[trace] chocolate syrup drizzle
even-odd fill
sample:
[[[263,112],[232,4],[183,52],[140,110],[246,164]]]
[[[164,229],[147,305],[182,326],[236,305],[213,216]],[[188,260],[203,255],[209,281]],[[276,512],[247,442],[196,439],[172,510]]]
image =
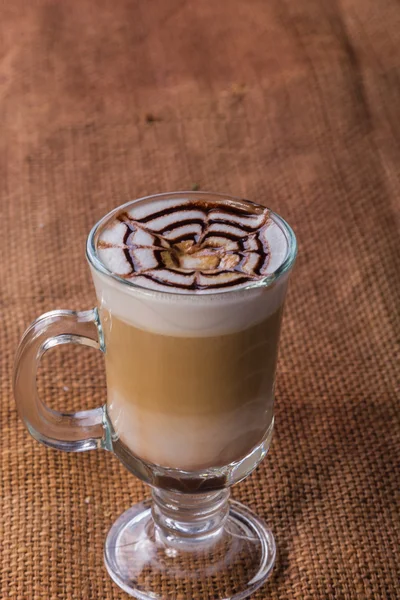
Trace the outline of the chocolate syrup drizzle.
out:
[[[270,222],[268,209],[261,210],[258,206],[253,212],[230,204],[204,202],[200,200],[196,202],[175,204],[141,218],[137,218],[125,211],[115,217],[127,227],[122,242],[122,249],[131,270],[128,274],[116,274],[123,278],[134,280],[139,275],[157,284],[171,288],[193,291],[234,287],[261,279],[264,275],[270,258],[270,250],[264,234]],[[187,269],[181,267],[177,255],[177,245],[187,241],[193,242],[190,253],[204,250],[209,251],[210,256],[221,255],[221,245],[206,242],[211,239],[228,240],[237,244],[235,249],[222,249],[223,256],[235,255],[240,259],[233,268]],[[147,269],[142,268],[135,258],[135,250],[140,248],[151,250],[157,265]],[[135,245],[130,239],[132,234],[139,229],[144,231],[152,236],[152,245]],[[154,220],[180,212],[181,219],[158,230],[151,228]],[[162,277],[161,269],[182,275],[188,278],[188,282],[170,281]],[[174,231],[185,226],[194,226],[202,232],[193,231],[171,237]],[[248,218],[262,215],[261,225],[252,226],[245,222]],[[257,254],[257,259],[251,270],[243,268],[250,256]],[[111,244],[100,240],[97,248],[121,248],[120,244]],[[215,282],[215,276],[233,274],[232,279]],[[203,218],[188,218],[188,213],[194,210],[203,214]],[[165,253],[167,253],[174,268],[164,262]],[[218,224],[236,231],[226,231],[217,228]],[[254,241],[256,248],[245,247],[247,242]],[[233,215],[240,218],[239,223],[228,219]],[[208,277],[211,283],[205,283]],[[199,280],[200,273],[203,281]]]

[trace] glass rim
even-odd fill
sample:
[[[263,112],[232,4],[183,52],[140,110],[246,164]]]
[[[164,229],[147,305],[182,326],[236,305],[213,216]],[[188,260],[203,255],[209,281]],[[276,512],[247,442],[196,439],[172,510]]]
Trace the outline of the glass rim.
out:
[[[208,291],[206,295],[198,292],[191,292],[183,294],[176,291],[154,289],[146,287],[120,277],[108,269],[97,255],[96,242],[96,237],[99,231],[112,216],[136,203],[167,197],[188,197],[209,196],[228,201],[237,201],[256,204],[250,200],[225,194],[206,191],[177,191],[152,194],[129,201],[113,209],[100,219],[92,228],[88,236],[86,246],[86,256],[89,263],[96,271],[110,278],[125,287],[153,294],[166,294],[179,297],[188,296],[217,296],[237,293],[256,289],[269,287],[291,269],[297,256],[297,241],[293,230],[286,220],[269,208],[262,205],[256,205],[267,209],[271,217],[284,233],[288,244],[287,253],[285,259],[274,272],[255,282],[251,282],[243,287],[231,289],[220,289],[216,291]]]

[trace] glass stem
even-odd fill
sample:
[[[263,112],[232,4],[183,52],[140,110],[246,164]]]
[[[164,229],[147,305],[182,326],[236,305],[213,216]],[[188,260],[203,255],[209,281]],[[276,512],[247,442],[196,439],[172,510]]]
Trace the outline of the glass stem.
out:
[[[153,487],[152,494],[153,501],[152,508],[152,514],[158,536],[168,546],[189,550],[198,549],[200,544],[208,546],[218,541],[229,512],[229,505],[228,501],[230,493],[228,489],[218,491],[205,494],[187,494],[162,490]]]

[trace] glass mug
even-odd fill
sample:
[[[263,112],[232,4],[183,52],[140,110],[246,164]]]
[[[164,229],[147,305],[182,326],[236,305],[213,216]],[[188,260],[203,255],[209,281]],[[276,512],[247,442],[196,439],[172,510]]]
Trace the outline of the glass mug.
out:
[[[110,272],[99,259],[98,242],[100,235],[113,216],[137,203],[150,204],[166,197],[180,201],[201,199],[210,202],[239,202],[235,198],[200,192],[177,192],[140,199],[115,209],[94,226],[87,240],[87,255],[99,305],[91,310],[80,312],[57,310],[44,314],[31,324],[21,340],[15,364],[14,393],[20,416],[34,438],[52,448],[77,452],[100,448],[112,451],[129,471],[151,486],[152,498],[130,508],[118,518],[109,531],[105,544],[104,558],[109,575],[126,593],[138,598],[246,598],[266,580],[274,564],[276,551],[272,533],[248,508],[229,499],[229,488],[252,472],[267,453],[272,435],[275,372],[282,313],[289,275],[295,260],[297,248],[294,233],[285,221],[271,211],[270,216],[286,240],[285,255],[276,270],[261,280],[244,288],[203,294],[160,291],[141,287]],[[66,343],[89,345],[105,353],[107,400],[105,406],[75,413],[56,412],[43,404],[37,394],[36,373],[42,355],[51,348]]]

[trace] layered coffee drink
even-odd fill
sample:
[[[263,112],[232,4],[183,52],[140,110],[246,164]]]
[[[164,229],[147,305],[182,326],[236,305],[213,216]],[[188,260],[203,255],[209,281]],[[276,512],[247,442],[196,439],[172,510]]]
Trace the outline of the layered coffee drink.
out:
[[[104,338],[108,391],[107,412],[114,434],[134,456],[148,463],[191,472],[227,465],[244,457],[263,440],[272,427],[275,371],[282,311],[287,282],[287,276],[275,277],[287,257],[288,245],[285,229],[267,208],[245,201],[198,195],[173,194],[132,203],[113,213],[103,223],[96,238],[96,254],[104,270],[94,272]]]

